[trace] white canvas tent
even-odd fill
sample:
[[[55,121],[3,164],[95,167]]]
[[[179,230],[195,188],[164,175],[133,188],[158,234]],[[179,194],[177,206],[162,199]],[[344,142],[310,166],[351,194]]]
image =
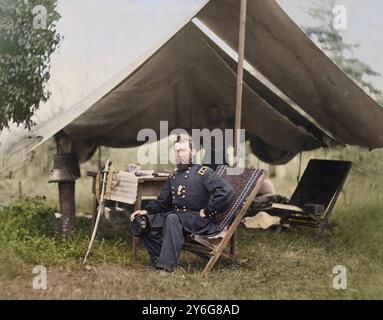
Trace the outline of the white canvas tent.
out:
[[[159,120],[168,120],[170,129],[181,128],[188,130],[205,127],[213,129],[209,123],[211,104],[218,105],[225,120],[234,117],[238,36],[239,0],[210,0],[201,8],[188,13],[183,24],[174,27],[173,32],[148,49],[146,53],[86,98],[51,121],[41,124],[28,133],[24,132],[18,136],[10,134],[7,139],[1,139],[0,151],[3,157],[29,152],[58,132],[67,136],[72,143],[72,151],[76,152],[82,162],[88,159],[98,145],[117,147],[128,147],[137,145],[137,132],[143,128],[152,128],[159,132]],[[264,161],[277,164],[285,163],[301,151],[339,144],[350,144],[374,148],[383,147],[383,109],[338,68],[294,23],[273,0],[248,0],[247,15],[242,123],[255,154]]]

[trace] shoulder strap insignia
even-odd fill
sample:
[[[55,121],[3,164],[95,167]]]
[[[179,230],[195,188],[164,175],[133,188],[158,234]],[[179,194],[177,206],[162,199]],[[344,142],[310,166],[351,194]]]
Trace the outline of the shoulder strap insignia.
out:
[[[173,178],[177,173],[178,170],[176,170],[172,172],[169,176],[169,178]]]
[[[199,176],[200,175],[204,175],[208,168],[207,166],[205,166],[201,167],[198,171]]]

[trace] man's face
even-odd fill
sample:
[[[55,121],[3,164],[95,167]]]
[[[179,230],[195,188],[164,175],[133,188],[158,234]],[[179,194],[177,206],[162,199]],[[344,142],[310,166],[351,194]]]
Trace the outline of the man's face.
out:
[[[188,142],[176,142],[174,146],[176,162],[176,164],[188,164],[191,162],[192,158],[192,151],[190,147]]]

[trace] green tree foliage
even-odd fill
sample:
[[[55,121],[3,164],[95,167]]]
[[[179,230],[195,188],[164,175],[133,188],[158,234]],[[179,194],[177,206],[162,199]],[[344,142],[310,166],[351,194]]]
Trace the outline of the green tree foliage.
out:
[[[60,17],[56,10],[57,0],[0,0],[0,131],[8,126],[12,122],[30,129],[33,124],[30,118],[39,107],[41,102],[45,102],[49,97],[49,92],[45,86],[49,78],[50,64],[50,56],[56,49],[60,41],[60,36],[56,30],[56,24]]]
[[[336,30],[333,26],[334,15],[332,11],[335,5],[335,0],[329,0],[325,1],[321,0],[316,6],[308,9],[308,13],[318,22],[318,25],[313,27],[304,27],[305,31],[338,66],[366,91],[370,94],[379,102],[383,105],[383,96],[381,91],[375,88],[373,84],[365,79],[365,76],[380,76],[380,74],[372,69],[369,65],[363,62],[354,56],[353,49],[358,47],[358,44],[353,44],[345,43],[340,30]]]

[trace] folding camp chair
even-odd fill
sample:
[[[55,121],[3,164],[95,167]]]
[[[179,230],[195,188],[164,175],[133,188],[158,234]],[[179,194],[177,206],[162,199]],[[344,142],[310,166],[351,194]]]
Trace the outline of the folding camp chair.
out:
[[[353,163],[347,161],[325,160],[312,159],[309,162],[292,196],[287,204],[273,204],[272,208],[265,211],[272,215],[276,215],[281,217],[281,225],[287,224],[292,225],[300,225],[319,228],[316,237],[319,238],[327,224],[336,202]]]
[[[224,165],[217,167],[216,173],[220,175],[226,180],[234,186],[235,191],[235,195],[231,205],[226,211],[215,217],[216,221],[219,225],[219,229],[216,233],[208,235],[197,235],[191,234],[187,236],[188,241],[184,244],[184,249],[200,255],[210,256],[210,259],[202,272],[202,276],[206,276],[221,256],[233,262],[242,266],[247,266],[244,262],[231,253],[225,251],[226,247],[241,221],[259,189],[264,179],[265,171],[258,169],[240,169],[230,168]],[[241,174],[234,174],[236,170],[240,170]]]

